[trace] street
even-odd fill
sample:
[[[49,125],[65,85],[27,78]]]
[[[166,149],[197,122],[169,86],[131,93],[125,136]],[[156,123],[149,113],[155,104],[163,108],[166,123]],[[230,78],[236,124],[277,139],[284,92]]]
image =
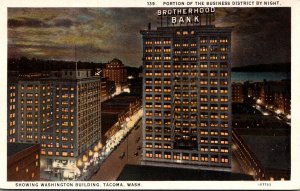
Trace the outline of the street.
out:
[[[137,127],[132,129],[130,133],[124,138],[120,144],[106,159],[102,164],[100,168],[95,175],[92,176],[91,181],[114,181],[117,179],[123,168],[126,164],[140,164],[142,149],[142,136],[141,138],[142,132],[142,124],[141,120],[137,123]]]
[[[253,105],[251,106],[254,108],[258,110],[264,115],[271,115],[284,122],[290,126],[291,126],[291,116],[290,114],[286,114],[282,113],[279,109],[274,109],[273,106],[266,106],[259,104],[257,104],[261,102],[260,101],[256,101],[259,102]]]

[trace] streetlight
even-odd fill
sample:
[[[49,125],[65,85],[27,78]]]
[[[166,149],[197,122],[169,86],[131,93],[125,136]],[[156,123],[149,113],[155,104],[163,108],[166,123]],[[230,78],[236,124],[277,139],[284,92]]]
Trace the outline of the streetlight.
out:
[[[95,151],[93,152],[98,152],[99,149],[97,145],[95,145],[93,150]]]
[[[259,104],[263,103],[262,102],[262,101],[263,100],[257,99],[256,103]]]
[[[93,156],[93,154],[92,150],[89,150],[88,156],[91,157]]]
[[[77,166],[78,168],[82,167],[82,163],[81,159],[78,159],[77,162]]]
[[[232,144],[232,150],[234,150],[234,151],[238,149],[236,145],[234,144]]]
[[[83,155],[82,160],[84,162],[88,161],[87,160],[87,156],[85,155]]]
[[[79,160],[78,158],[77,163],[77,167],[79,171],[79,174],[78,172],[76,173],[80,176],[83,164],[80,158]]]

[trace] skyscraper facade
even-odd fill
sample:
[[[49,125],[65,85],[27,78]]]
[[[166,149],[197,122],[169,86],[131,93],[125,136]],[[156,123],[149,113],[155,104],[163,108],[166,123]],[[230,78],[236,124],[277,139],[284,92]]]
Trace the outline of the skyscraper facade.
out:
[[[31,143],[41,143],[41,170],[52,168],[61,168],[71,171],[75,169],[78,162],[81,164],[87,160],[88,155],[92,155],[95,148],[101,141],[101,86],[100,77],[91,76],[90,70],[65,70],[57,72],[53,72],[47,77],[20,77],[8,83],[9,96],[8,109],[8,142]]]
[[[144,112],[143,119],[143,164],[150,165],[191,168],[200,168],[229,171],[231,167],[231,95],[230,80],[231,34],[232,28],[220,27],[216,27],[212,25],[197,25],[193,26],[175,26],[159,27],[155,30],[141,30],[143,41],[143,108]]]

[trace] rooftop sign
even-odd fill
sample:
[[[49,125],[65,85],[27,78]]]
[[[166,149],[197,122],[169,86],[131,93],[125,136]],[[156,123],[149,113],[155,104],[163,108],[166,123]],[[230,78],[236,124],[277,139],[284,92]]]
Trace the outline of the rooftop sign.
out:
[[[203,7],[201,8],[190,8],[170,9],[161,9],[157,11],[157,16],[159,17],[161,26],[165,25],[168,26],[169,24],[176,25],[186,24],[201,25],[211,25],[212,19],[214,19],[215,8],[213,7]]]

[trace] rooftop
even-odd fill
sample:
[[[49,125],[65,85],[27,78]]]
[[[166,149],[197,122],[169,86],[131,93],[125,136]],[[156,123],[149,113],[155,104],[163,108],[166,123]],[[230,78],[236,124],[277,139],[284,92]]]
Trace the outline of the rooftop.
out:
[[[127,93],[123,93],[121,94],[116,96],[102,103],[102,111],[104,111],[108,109],[109,111],[114,109],[124,111],[122,110],[126,110],[127,109],[123,107],[129,107],[130,104],[135,102],[139,99],[135,96],[130,95]]]
[[[244,141],[247,146],[255,155],[257,159],[261,164],[263,168],[268,169],[285,170],[289,170],[291,166],[291,153],[290,148],[291,146],[290,131],[286,129],[233,129]]]
[[[20,152],[24,150],[37,145],[38,144],[22,143],[7,143],[7,156],[11,156]]]
[[[112,126],[118,122],[118,115],[112,114],[103,114],[102,112],[101,116],[102,114],[101,121],[101,130],[102,134],[105,134]]]
[[[195,34],[208,33],[221,33],[224,35],[228,34],[228,35],[232,32],[233,28],[234,27],[217,27],[213,25],[190,25],[183,24],[180,26],[170,24],[167,26],[157,27],[157,29],[152,28],[154,29],[149,28],[145,30],[140,30],[141,34],[146,35],[159,33],[163,35],[167,35],[173,33],[175,34],[177,30],[191,30],[195,31]]]
[[[117,180],[125,181],[129,181],[133,180],[138,181],[169,181],[200,180],[217,180],[221,181],[236,180],[254,180],[251,176],[243,174],[219,171],[199,170],[187,169],[179,168],[159,167],[155,166],[133,165],[126,165],[123,169]]]
[[[247,145],[255,155],[257,159],[258,159],[263,167],[263,168],[268,169],[285,170],[289,170],[291,166],[290,146],[290,138],[286,136],[275,136],[253,135],[243,135],[242,137],[245,141]]]

